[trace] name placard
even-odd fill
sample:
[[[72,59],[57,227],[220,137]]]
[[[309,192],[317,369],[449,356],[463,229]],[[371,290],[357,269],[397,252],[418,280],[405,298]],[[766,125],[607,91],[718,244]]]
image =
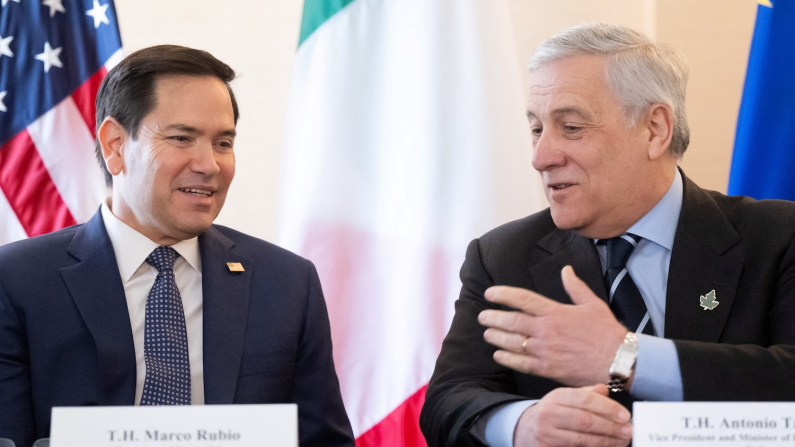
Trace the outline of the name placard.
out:
[[[52,409],[51,436],[51,447],[257,447],[298,447],[297,405],[293,404],[274,405],[219,405],[197,406],[172,406],[58,407]]]
[[[635,402],[633,413],[633,447],[683,447],[688,446],[711,447],[781,447],[795,444],[795,403],[765,402],[741,403],[733,402]]]

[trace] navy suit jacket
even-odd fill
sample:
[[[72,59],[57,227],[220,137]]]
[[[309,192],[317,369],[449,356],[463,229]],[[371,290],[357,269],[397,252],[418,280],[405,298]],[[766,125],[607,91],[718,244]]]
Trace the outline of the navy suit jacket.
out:
[[[0,247],[0,437],[12,438],[19,446],[30,446],[35,439],[49,436],[51,407],[55,406],[133,405],[136,382],[136,363],[132,332],[122,281],[101,215],[98,211],[88,223]],[[317,273],[311,262],[276,246],[215,224],[199,237],[202,265],[205,404],[260,403],[298,403],[300,446],[354,446],[350,424],[346,416],[333,363],[329,321]],[[226,262],[240,262],[245,272],[229,272]]]

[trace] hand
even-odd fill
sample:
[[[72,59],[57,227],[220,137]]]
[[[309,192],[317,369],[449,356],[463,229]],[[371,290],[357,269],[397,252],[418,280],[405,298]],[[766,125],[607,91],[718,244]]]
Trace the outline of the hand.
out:
[[[578,278],[570,266],[566,266],[562,271],[563,286],[575,304],[561,304],[529,290],[504,286],[491,287],[485,293],[486,300],[519,310],[515,311],[486,310],[480,313],[478,321],[489,328],[484,332],[484,340],[500,348],[494,355],[495,362],[518,371],[552,379],[569,386],[585,386],[597,383],[608,383],[609,369],[618,348],[628,331],[616,319],[606,303],[594,294],[583,281]]]
[[[559,388],[552,391],[534,405],[528,408],[519,419],[514,434],[514,446],[521,447],[574,446],[623,447],[628,445],[632,437],[632,427],[630,423],[630,413],[620,404],[607,397],[607,388],[603,385],[595,385],[590,387],[580,388]]]

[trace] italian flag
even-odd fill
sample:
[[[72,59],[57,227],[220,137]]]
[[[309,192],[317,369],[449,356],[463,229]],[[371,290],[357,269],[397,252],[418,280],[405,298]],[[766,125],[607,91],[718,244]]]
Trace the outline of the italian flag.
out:
[[[507,0],[305,0],[299,46],[297,51],[282,161],[279,212],[279,244],[313,261],[318,268],[329,310],[336,366],[343,398],[359,446],[425,446],[418,424],[424,394],[452,316],[461,285],[458,274],[469,241],[501,223],[532,213],[544,206],[538,175],[532,170],[529,130],[524,116],[522,72],[515,51]]]

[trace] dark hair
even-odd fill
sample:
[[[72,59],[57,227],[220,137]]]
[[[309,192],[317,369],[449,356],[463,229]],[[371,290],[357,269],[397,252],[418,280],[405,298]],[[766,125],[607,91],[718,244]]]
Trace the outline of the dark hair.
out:
[[[102,81],[96,97],[96,131],[106,118],[113,117],[133,138],[137,138],[141,122],[156,106],[156,82],[158,78],[167,75],[209,76],[218,78],[225,83],[231,99],[235,125],[239,117],[239,111],[235,96],[229,84],[236,76],[234,70],[205,51],[174,45],[160,45],[141,49],[129,55],[113,68]],[[108,186],[112,186],[112,177],[106,167],[100,143],[97,138],[96,145],[96,155]]]

